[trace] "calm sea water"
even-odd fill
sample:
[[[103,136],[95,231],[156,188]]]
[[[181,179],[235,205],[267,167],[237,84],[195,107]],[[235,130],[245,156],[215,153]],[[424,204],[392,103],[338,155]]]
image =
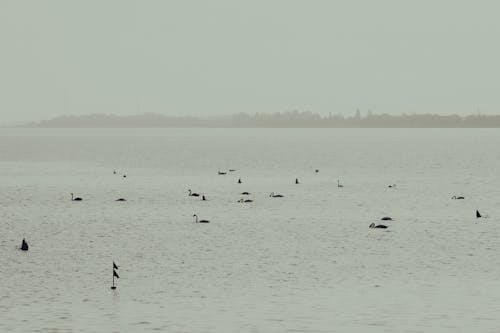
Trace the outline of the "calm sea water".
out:
[[[498,332],[500,328],[500,176],[500,131],[492,129],[171,129],[58,130],[48,129],[0,129],[0,332],[472,332]],[[387,230],[368,229],[369,224],[387,215],[393,217]],[[120,266],[117,291],[110,290],[113,259]],[[238,203],[243,191],[251,192],[252,203]],[[187,196],[187,189],[206,195],[207,201]],[[211,224],[194,224],[193,213],[210,220]],[[18,249],[23,236],[29,241],[30,251],[23,252]],[[70,192],[85,199],[81,202],[70,202]],[[271,191],[283,194],[285,198],[269,198]],[[476,208],[488,218],[475,219]],[[453,195],[464,195],[466,200],[450,200]],[[222,176],[217,171],[238,170]],[[122,196],[128,202],[114,202]],[[337,188],[338,178],[345,187]]]

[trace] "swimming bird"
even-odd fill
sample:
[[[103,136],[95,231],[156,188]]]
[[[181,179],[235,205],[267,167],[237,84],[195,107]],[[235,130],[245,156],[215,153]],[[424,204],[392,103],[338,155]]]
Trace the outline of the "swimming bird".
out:
[[[23,238],[21,247],[19,248],[23,251],[28,251],[28,247],[29,248],[27,243],[24,238]]]
[[[270,197],[276,198],[279,197],[285,197],[283,195],[279,194],[275,194],[275,192],[271,192]]]
[[[124,202],[127,200],[123,198],[118,198],[120,199],[116,199],[115,201],[120,202]]]
[[[396,184],[391,184],[393,185],[388,185],[389,188],[395,188],[396,186]]]
[[[206,201],[206,199],[205,195],[202,195],[202,201]]]
[[[339,179],[337,182],[337,187],[342,188],[343,187],[342,183],[341,185]]]
[[[298,178],[296,178],[295,183],[295,184],[299,184],[299,182]]]
[[[188,191],[189,192],[188,196],[192,196],[197,197],[200,195],[197,193],[193,193],[190,188]]]
[[[228,173],[224,172],[218,171],[218,174],[221,175],[225,175]]]
[[[235,172],[237,170],[233,169],[229,169],[229,172]]]
[[[238,184],[241,184],[242,183],[241,179],[242,178],[238,179]]]
[[[71,200],[74,201],[80,201],[84,200],[80,197],[78,197],[74,198],[74,194],[72,192],[71,194]]]
[[[368,227],[371,228],[379,228],[384,229],[389,228],[385,225],[375,225],[375,223],[373,223]]]
[[[463,196],[454,196],[450,199],[460,200],[461,199],[465,199],[465,197]]]
[[[242,199],[238,200],[238,202],[243,203],[250,203],[254,201],[250,199],[243,200],[245,199]]]
[[[383,217],[382,216],[381,220],[386,221],[392,221],[392,218],[387,216]]]
[[[316,169],[315,172],[318,173],[319,173],[319,169]]]
[[[250,195],[250,192],[243,192],[240,194],[245,195]]]
[[[117,173],[116,170],[113,170],[113,174],[116,174]]]
[[[198,216],[195,214],[192,216],[196,218],[195,223],[210,223],[210,221],[208,220],[198,220]]]
[[[124,173],[123,178],[126,178],[128,176],[125,174]]]
[[[480,211],[476,210],[476,218],[480,218],[483,216],[478,212]]]

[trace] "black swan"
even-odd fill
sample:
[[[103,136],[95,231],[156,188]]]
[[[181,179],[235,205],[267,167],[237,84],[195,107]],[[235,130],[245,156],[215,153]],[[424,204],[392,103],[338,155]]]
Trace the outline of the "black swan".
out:
[[[71,200],[74,201],[81,201],[84,200],[80,197],[77,197],[75,198],[73,193],[71,193]]]
[[[200,195],[197,193],[193,193],[189,188],[188,192],[189,192],[188,196],[198,197]]]
[[[207,220],[198,220],[198,216],[195,214],[192,216],[196,218],[195,223],[208,223],[211,221]]]
[[[371,228],[379,228],[384,229],[389,228],[385,225],[375,225],[375,223],[373,223],[368,227]]]

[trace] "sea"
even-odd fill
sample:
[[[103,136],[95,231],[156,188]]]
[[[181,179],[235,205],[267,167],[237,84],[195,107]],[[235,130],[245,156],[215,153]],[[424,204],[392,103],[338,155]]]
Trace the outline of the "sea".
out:
[[[214,128],[108,129],[45,129],[1,128],[0,133],[0,332],[387,332],[500,332],[500,129],[218,129]],[[23,237],[29,243],[29,252],[19,250]],[[112,291],[114,262],[117,266],[116,289]],[[387,229],[369,228],[370,223],[387,225]],[[195,223],[195,215],[211,223]],[[83,201],[71,201],[71,192]],[[464,200],[453,200],[452,196],[464,196]],[[188,196],[188,189],[201,196]],[[387,215],[393,221],[380,221]]]

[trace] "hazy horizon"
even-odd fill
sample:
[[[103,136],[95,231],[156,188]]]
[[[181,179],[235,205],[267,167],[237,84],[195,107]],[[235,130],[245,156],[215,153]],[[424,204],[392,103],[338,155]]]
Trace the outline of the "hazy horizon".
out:
[[[347,2],[331,1],[256,1],[249,3],[215,0],[210,2],[188,1],[102,1],[68,2],[60,0],[39,2],[23,1],[0,1],[0,36],[2,40],[0,124],[48,119],[56,116],[101,113],[128,115],[150,112],[173,116],[203,116],[258,112],[269,113],[295,110],[352,115],[358,107],[363,112],[398,114],[404,113],[469,114],[477,113],[496,114],[500,109],[500,102],[496,95],[497,62],[500,48],[494,41],[500,29],[496,15],[500,5],[491,1],[460,3],[449,1],[432,2],[364,1]]]

